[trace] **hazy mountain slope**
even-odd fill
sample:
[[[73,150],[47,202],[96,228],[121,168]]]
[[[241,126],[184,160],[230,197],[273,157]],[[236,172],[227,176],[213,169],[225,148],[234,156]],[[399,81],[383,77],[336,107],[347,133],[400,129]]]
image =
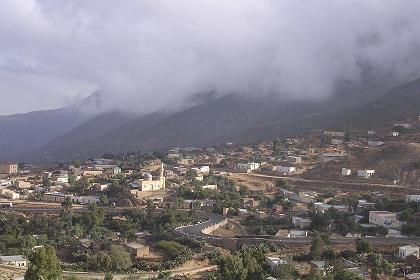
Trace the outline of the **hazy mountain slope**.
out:
[[[318,100],[289,100],[270,97],[258,98],[250,98],[233,94],[210,99],[203,103],[173,114],[155,113],[131,119],[125,116],[118,116],[113,113],[99,116],[43,146],[32,158],[45,160],[70,159],[74,157],[87,158],[109,152],[114,153],[139,150],[148,151],[170,148],[176,146],[202,146],[223,144],[228,141],[243,143],[278,137],[285,137],[319,129],[337,128],[344,129],[350,126],[354,128],[365,128],[383,124],[390,121],[416,116],[420,105],[420,79],[391,89],[387,86],[378,87],[374,89],[354,92],[348,90],[326,99]]]
[[[6,160],[12,158],[18,154],[27,151],[37,148],[61,134],[77,126],[89,118],[91,116],[73,110],[63,109],[53,110],[37,111],[24,114],[20,114],[5,116],[0,116],[0,160]]]
[[[124,150],[120,143],[123,139],[128,137],[132,131],[139,132],[163,118],[166,114],[160,113],[149,114],[140,117],[136,114],[119,112],[109,112],[101,114],[66,133],[54,139],[39,149],[26,154],[24,158],[33,161],[69,160],[73,158],[85,158],[93,156],[99,156],[107,152],[114,152]]]

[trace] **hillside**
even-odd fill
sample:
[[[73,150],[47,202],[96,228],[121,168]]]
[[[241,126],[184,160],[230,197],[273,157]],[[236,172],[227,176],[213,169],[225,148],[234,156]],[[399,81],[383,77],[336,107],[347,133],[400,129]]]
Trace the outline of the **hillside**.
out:
[[[225,95],[219,98],[211,98],[207,101],[176,113],[156,113],[143,116],[137,116],[114,112],[101,115],[49,142],[33,153],[27,154],[29,159],[52,160],[62,160],[74,157],[84,158],[101,155],[106,152],[116,153],[130,151],[148,151],[166,149],[176,146],[198,146],[219,145],[228,142],[244,143],[267,139],[296,135],[319,129],[340,128],[365,129],[389,126],[393,121],[416,117],[420,103],[420,80],[416,80],[390,89],[384,86],[367,91],[353,92],[349,91],[339,93],[335,96],[321,100],[296,100],[268,97],[256,99],[236,94]]]

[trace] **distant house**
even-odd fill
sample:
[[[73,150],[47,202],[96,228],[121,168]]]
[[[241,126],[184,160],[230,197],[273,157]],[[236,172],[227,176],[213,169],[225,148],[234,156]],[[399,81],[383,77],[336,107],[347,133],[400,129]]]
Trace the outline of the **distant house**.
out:
[[[14,163],[10,163],[4,162],[5,163],[0,163],[0,174],[16,174],[18,171],[18,165]]]
[[[384,142],[372,140],[370,140],[367,142],[368,146],[373,147],[378,147],[384,145]]]
[[[331,145],[342,145],[343,144],[343,140],[341,139],[331,139]]]
[[[306,238],[308,235],[308,231],[304,230],[286,230],[280,229],[276,234],[275,236],[279,238]]]
[[[241,201],[241,207],[244,208],[251,209],[257,206],[258,204],[258,202],[253,199],[255,198],[242,198]]]
[[[31,187],[31,183],[26,181],[20,180],[19,180],[15,182],[15,187],[21,189],[29,189]]]
[[[301,164],[302,162],[302,157],[298,156],[289,156],[285,159],[290,163],[295,164]]]
[[[420,195],[406,195],[406,202],[410,203],[411,202],[420,202]]]
[[[343,168],[341,170],[341,175],[343,176],[347,176],[351,175],[352,172],[351,169]]]
[[[349,211],[349,207],[346,205],[331,205],[320,202],[316,202],[313,204],[316,211],[317,212],[324,213],[330,209],[330,208],[334,209],[338,212],[343,213],[348,213]]]
[[[414,256],[418,258],[419,256],[419,247],[417,246],[411,245],[408,245],[404,246],[400,246],[398,252],[398,258],[405,260],[408,256]]]
[[[287,264],[287,260],[277,257],[272,257],[266,256],[266,261],[268,265],[271,272],[274,273],[278,270],[278,266],[281,264]]]
[[[296,167],[292,166],[277,166],[276,169],[277,172],[284,174],[291,174],[295,172],[296,172]]]
[[[217,190],[217,185],[203,185],[202,188],[205,189]]]
[[[324,163],[332,161],[337,161],[342,159],[347,155],[343,153],[322,153],[319,158],[321,163]]]
[[[237,169],[244,170],[250,170],[252,171],[260,168],[260,164],[258,163],[252,162],[250,163],[239,163],[237,167],[239,168]]]
[[[292,223],[297,227],[301,229],[306,229],[310,227],[312,220],[307,218],[295,217],[293,215],[292,219]]]
[[[149,246],[145,245],[135,242],[132,242],[124,244],[124,246],[126,249],[128,253],[129,253],[136,258],[143,258],[148,256],[149,254]]]
[[[383,226],[387,228],[397,228],[401,227],[401,223],[397,218],[397,214],[395,213],[390,212],[386,211],[370,211],[369,214],[369,223],[374,225]]]
[[[4,265],[8,265],[18,267],[27,267],[27,260],[21,255],[13,255],[11,256],[0,256],[0,264]]]
[[[330,137],[345,137],[345,132],[335,131],[324,131],[324,133],[323,134]]]
[[[101,170],[84,170],[82,173],[83,176],[90,177],[94,177],[102,175],[103,171]]]
[[[358,170],[357,176],[361,178],[368,178],[372,177],[375,173],[375,170],[371,170],[365,169],[363,170]]]

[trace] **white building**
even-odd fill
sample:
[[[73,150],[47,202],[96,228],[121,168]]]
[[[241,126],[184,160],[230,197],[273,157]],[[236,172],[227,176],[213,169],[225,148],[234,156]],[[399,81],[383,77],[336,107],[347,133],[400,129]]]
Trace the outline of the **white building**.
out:
[[[342,176],[347,176],[351,175],[352,171],[350,170],[352,169],[342,168],[341,173]]]
[[[27,260],[21,255],[15,255],[11,256],[0,256],[0,264],[4,265],[8,265],[18,267],[26,267],[27,265]]]
[[[287,260],[279,258],[280,257],[272,257],[266,256],[266,260],[271,272],[276,272],[278,270],[278,266],[281,264],[287,264]]]
[[[285,159],[287,159],[287,161],[293,164],[301,164],[302,162],[302,158],[298,156],[289,156]]]
[[[238,165],[238,169],[245,170],[252,170],[250,171],[258,169],[260,166],[260,164],[258,163],[253,162],[251,163],[239,163]]]
[[[276,171],[282,173],[287,174],[291,174],[295,172],[296,172],[296,167],[292,166],[277,166],[276,169]]]
[[[418,259],[419,255],[419,247],[414,245],[405,245],[407,246],[403,246],[399,247],[398,256],[398,258],[403,259],[403,260],[407,258],[407,257],[412,255],[417,257]]]
[[[386,211],[370,211],[369,214],[369,223],[387,228],[397,228],[401,227],[401,223],[398,219],[397,221],[396,213],[394,213]]]
[[[151,174],[147,173],[144,179],[136,180],[134,183],[138,185],[138,186],[139,191],[153,191],[163,189],[165,188],[165,184],[164,169],[163,163],[161,163],[160,175],[159,178],[154,180]]]
[[[217,189],[217,185],[205,185],[201,187],[204,189],[218,190]]]
[[[68,174],[61,174],[57,176],[56,177],[56,182],[61,183],[68,183]]]
[[[420,202],[420,195],[406,195],[406,202]]]
[[[335,131],[324,131],[324,135],[332,137],[345,137],[345,132]]]
[[[363,170],[358,170],[357,176],[363,178],[368,178],[372,177],[375,173],[375,170],[369,170],[365,169]]]

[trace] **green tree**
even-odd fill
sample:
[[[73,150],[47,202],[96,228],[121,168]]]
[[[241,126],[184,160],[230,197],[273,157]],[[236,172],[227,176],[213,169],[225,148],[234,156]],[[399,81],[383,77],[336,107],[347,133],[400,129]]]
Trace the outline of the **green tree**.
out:
[[[356,242],[356,252],[359,254],[370,253],[372,250],[372,248],[370,244],[367,240],[363,239],[357,239]]]
[[[106,273],[104,279],[105,280],[113,280],[113,275],[110,273]]]
[[[248,272],[248,270],[244,265],[242,259],[237,255],[225,255],[227,256],[223,256],[218,259],[217,264],[219,268],[219,272],[220,278],[222,280],[245,280],[247,276]]]
[[[310,247],[310,254],[312,259],[316,260],[320,260],[327,247],[327,245],[325,239],[320,233],[316,232],[313,238],[312,243]]]
[[[30,263],[28,268],[25,274],[25,280],[55,280],[62,279],[62,273],[61,269],[54,247],[47,245],[44,247],[36,250],[29,258]]]
[[[110,255],[112,259],[112,270],[115,271],[122,271],[126,270],[132,266],[132,262],[129,253],[124,250],[121,246],[113,245],[111,245],[110,254]]]
[[[287,259],[286,262],[278,264],[276,270],[277,271],[273,274],[279,279],[290,280],[296,279],[298,275],[298,273],[293,262],[289,259]]]
[[[71,197],[67,196],[63,202],[61,204],[62,207],[66,209],[70,209],[71,208],[73,203]]]

